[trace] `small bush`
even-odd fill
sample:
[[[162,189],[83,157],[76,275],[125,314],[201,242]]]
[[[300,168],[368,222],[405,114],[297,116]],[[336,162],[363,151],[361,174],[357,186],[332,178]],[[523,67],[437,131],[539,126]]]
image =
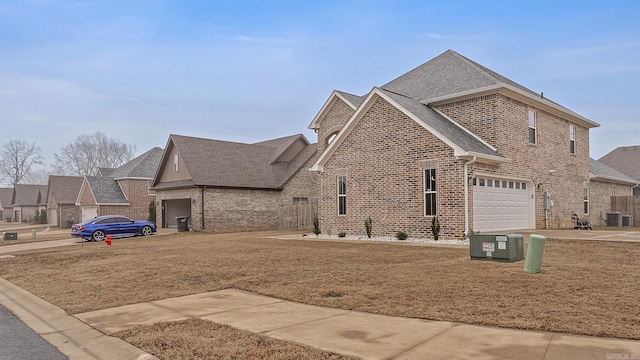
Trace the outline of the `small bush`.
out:
[[[431,228],[433,235],[435,241],[436,239],[436,242],[439,238],[440,226],[439,221],[437,216],[432,217]]]
[[[364,221],[365,225],[366,233],[369,239],[370,237],[371,239],[372,229],[372,220],[370,216]]]
[[[338,235],[338,237],[342,238],[346,237],[346,233],[344,232],[340,232]]]
[[[409,237],[408,236],[405,232],[401,231],[398,231],[396,234],[396,238],[399,240],[405,240]]]
[[[313,223],[314,229],[313,231],[316,236],[320,234],[321,233],[319,225],[319,220],[317,214],[317,212],[314,216]]]

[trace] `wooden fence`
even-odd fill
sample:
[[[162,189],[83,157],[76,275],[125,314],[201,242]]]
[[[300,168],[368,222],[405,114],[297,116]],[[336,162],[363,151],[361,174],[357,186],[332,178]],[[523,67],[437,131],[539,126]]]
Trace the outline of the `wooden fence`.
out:
[[[633,217],[634,227],[640,227],[640,196],[612,196],[611,199],[611,207],[612,211],[616,211],[620,212],[625,215],[630,215]]]
[[[318,204],[316,200],[311,200],[311,201],[292,203],[285,203],[280,206],[280,230],[297,229],[313,229],[313,219],[318,210]]]

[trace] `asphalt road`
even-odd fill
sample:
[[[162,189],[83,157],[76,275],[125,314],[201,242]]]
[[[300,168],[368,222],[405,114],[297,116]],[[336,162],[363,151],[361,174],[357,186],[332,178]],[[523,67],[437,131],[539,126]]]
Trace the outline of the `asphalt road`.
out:
[[[68,357],[59,352],[56,348],[27,326],[4,307],[0,305],[0,360],[68,360]]]

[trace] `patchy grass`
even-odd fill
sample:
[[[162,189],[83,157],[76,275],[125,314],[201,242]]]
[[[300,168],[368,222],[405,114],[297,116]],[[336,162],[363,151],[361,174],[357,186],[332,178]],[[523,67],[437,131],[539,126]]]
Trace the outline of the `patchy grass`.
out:
[[[282,233],[260,232],[228,234],[183,233],[158,237],[115,240],[110,248],[101,242],[28,252],[11,259],[0,259],[0,276],[61,307],[72,314],[135,303],[228,288],[237,288],[302,303],[381,314],[513,328],[632,339],[639,339],[640,295],[640,244],[590,241],[547,240],[540,274],[524,274],[524,262],[502,263],[469,260],[469,248],[429,246],[401,243],[382,243],[295,239],[283,240],[264,237]]]
[[[112,334],[161,359],[179,360],[184,359],[204,360],[215,359],[230,360],[243,359],[282,360],[296,360],[300,359],[319,360],[347,360],[356,358],[316,349],[275,339],[204,320],[198,319],[192,319],[183,321],[159,323],[148,326],[141,326],[134,329],[125,330]]]
[[[50,227],[46,225],[29,225],[9,223],[0,224],[0,246],[10,245],[34,242],[68,239],[71,238],[70,229],[60,229],[56,227]],[[18,232],[18,240],[6,240],[1,236],[5,232]],[[32,230],[36,229],[36,239],[32,238]]]

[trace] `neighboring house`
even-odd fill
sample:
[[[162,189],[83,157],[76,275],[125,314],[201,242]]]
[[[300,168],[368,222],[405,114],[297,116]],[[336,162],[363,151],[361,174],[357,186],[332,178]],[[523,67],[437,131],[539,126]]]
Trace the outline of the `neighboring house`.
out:
[[[592,209],[590,219],[595,226],[606,226],[607,212],[611,211],[611,196],[618,196],[631,195],[631,188],[638,185],[638,181],[606,165],[601,162],[591,158],[590,161],[590,193],[586,193],[585,210],[588,206]]]
[[[639,182],[640,182],[640,145],[632,146],[618,147],[598,160],[598,161]],[[640,186],[636,186],[633,190],[633,195],[640,195]]]
[[[80,208],[76,203],[84,177],[74,176],[66,176],[50,175],[48,181],[48,190],[46,199],[48,212],[48,223],[63,228],[70,228],[75,223],[80,222],[81,218]]]
[[[12,201],[13,215],[13,222],[33,222],[37,211],[46,210],[46,205],[47,185],[38,185],[16,184],[13,189]]]
[[[155,194],[149,189],[160,161],[163,152],[161,148],[155,147],[118,168],[112,169],[102,168],[98,170],[98,176],[86,176],[83,181],[75,204],[80,206],[81,220],[85,220],[104,215],[122,215],[138,220],[146,220],[149,216],[149,205],[151,201],[155,201]]]
[[[12,220],[13,209],[12,205],[13,189],[11,188],[0,188],[0,222],[11,222]]]
[[[308,127],[317,131],[320,155],[312,167],[320,176],[320,207],[321,231],[330,234],[344,232],[355,235],[365,233],[364,220],[370,216],[373,221],[373,234],[379,236],[393,236],[400,230],[414,237],[432,237],[431,221],[437,215],[442,238],[464,238],[472,231],[488,232],[572,226],[571,213],[575,212],[581,217],[608,211],[601,200],[593,201],[593,194],[605,193],[599,189],[608,186],[610,179],[601,177],[590,182],[589,130],[598,124],[542,96],[449,49],[437,57],[363,96],[334,91]],[[629,185],[624,191],[631,193]]]
[[[317,146],[309,143],[303,135],[299,134],[253,144],[238,143],[175,135],[170,135],[153,186],[158,200],[157,217],[163,228],[177,226],[176,217],[189,215],[189,225],[196,230],[219,231],[238,231],[278,229],[280,225],[280,205],[298,202],[311,202],[317,198],[317,175],[308,171],[314,160]]]

